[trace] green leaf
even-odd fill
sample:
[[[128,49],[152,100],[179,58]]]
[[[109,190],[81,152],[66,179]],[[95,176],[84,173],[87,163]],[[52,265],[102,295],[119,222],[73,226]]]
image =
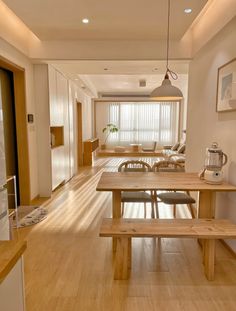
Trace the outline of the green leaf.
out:
[[[109,123],[108,123],[105,128],[104,127],[102,131],[103,133],[107,131],[109,136],[110,133],[118,132],[119,129],[118,128],[115,124]]]

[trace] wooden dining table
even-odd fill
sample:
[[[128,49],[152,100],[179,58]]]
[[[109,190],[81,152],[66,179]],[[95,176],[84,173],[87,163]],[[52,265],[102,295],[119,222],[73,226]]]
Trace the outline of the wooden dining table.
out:
[[[198,218],[214,218],[215,214],[215,202],[216,192],[221,192],[236,191],[236,187],[228,183],[224,182],[221,184],[209,184],[199,178],[198,173],[180,172],[114,172],[104,172],[101,176],[96,189],[98,191],[107,191],[112,192],[112,218],[121,218],[121,191],[139,191],[156,190],[191,191],[198,192],[198,200],[199,204],[198,209]]]

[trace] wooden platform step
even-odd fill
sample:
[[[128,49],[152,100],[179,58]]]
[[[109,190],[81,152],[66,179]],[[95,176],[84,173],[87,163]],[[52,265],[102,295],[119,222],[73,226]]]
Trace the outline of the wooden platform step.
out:
[[[166,157],[161,150],[157,150],[153,152],[151,151],[141,151],[143,150],[138,151],[126,150],[123,152],[118,152],[114,150],[108,149],[104,149],[106,150],[98,150],[96,154],[99,157],[145,157],[162,157],[164,160]]]

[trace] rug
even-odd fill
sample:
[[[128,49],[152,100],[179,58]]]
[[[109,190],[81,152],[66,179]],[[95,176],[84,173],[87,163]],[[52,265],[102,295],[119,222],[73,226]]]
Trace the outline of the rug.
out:
[[[34,206],[24,207],[23,206],[19,208],[18,217],[18,225],[17,227],[19,228],[28,226],[33,225],[40,222],[46,218],[47,216],[47,211],[45,208],[41,207]],[[30,211],[23,217],[22,216],[25,212]],[[16,227],[16,224],[14,224],[14,227]]]

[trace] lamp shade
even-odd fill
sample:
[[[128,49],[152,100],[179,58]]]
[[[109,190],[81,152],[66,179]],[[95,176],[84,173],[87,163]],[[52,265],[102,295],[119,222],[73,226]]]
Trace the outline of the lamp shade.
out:
[[[150,95],[151,98],[154,99],[158,100],[167,101],[179,100],[183,98],[183,94],[182,94],[181,90],[171,84],[171,82],[168,76],[166,75],[164,80],[163,81],[161,86],[154,89]]]

